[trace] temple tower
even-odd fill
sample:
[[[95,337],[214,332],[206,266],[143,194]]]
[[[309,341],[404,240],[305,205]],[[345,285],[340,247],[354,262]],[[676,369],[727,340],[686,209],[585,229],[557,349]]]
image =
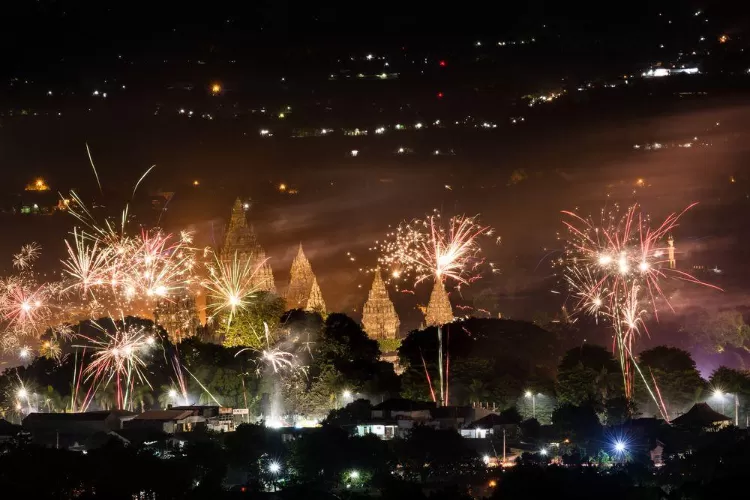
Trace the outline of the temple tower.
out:
[[[454,318],[449,298],[442,281],[436,280],[432,291],[428,305],[425,311],[425,320],[426,326],[437,326],[452,322]]]
[[[185,339],[196,335],[201,324],[196,303],[196,296],[187,290],[178,296],[173,298],[160,300],[156,305],[154,313],[154,323],[162,327],[168,333],[170,341],[176,344]]]
[[[310,311],[316,311],[325,314],[325,304],[316,278],[300,244],[298,253],[293,262],[290,273],[290,280],[285,299],[287,309],[304,309]]]
[[[363,328],[370,338],[377,339],[393,339],[398,337],[400,322],[394,306],[390,299],[381,275],[379,267],[375,272],[374,281],[367,300],[364,306],[362,320]]]
[[[675,269],[676,267],[674,240],[673,236],[670,234],[667,241],[668,245],[668,253],[669,269]]]
[[[265,252],[258,242],[252,227],[247,225],[244,206],[238,197],[234,204],[229,225],[226,232],[225,240],[220,253],[220,260],[227,265],[231,266],[236,253],[238,261],[243,264],[249,260],[255,273],[253,279],[255,287],[260,291],[276,293],[275,283],[272,270],[267,260]]]

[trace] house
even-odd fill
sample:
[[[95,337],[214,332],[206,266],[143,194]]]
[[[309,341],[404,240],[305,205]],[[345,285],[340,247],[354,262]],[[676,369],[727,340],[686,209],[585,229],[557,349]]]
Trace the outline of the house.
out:
[[[203,416],[200,411],[188,409],[169,409],[165,410],[153,410],[147,411],[136,416],[125,424],[125,429],[149,429],[153,431],[162,431],[168,434],[173,434],[183,432],[189,432],[199,425],[206,425],[206,417]]]
[[[434,408],[430,411],[432,421],[437,423],[439,429],[460,429],[469,424],[476,418],[476,412],[475,408],[468,406],[443,406]]]
[[[460,431],[462,437],[473,439],[483,439],[490,438],[494,436],[502,436],[503,431],[516,436],[518,429],[518,424],[500,415],[493,413],[487,415],[464,426]]]
[[[660,467],[664,465],[663,457],[664,445],[660,440],[656,440],[655,445],[649,452],[650,458],[655,467]]]
[[[167,409],[192,411],[194,416],[200,416],[205,418],[207,429],[217,432],[230,432],[235,430],[235,420],[233,408],[229,408],[214,406],[188,405],[190,406],[178,406],[170,407]]]
[[[688,412],[672,420],[673,425],[693,430],[701,430],[714,431],[726,427],[731,423],[732,419],[715,411],[706,403],[696,403]]]
[[[435,403],[409,400],[401,398],[392,398],[373,407],[370,420],[357,425],[356,434],[362,436],[369,434],[374,434],[383,439],[403,438],[408,436],[409,431],[416,425],[430,425],[437,428],[440,424],[432,420],[432,412],[436,407]]]
[[[22,428],[20,425],[16,425],[11,423],[4,419],[0,419],[0,444],[8,442],[13,440],[21,432]]]
[[[402,398],[392,398],[381,403],[373,407],[372,412],[372,417],[385,419],[394,418],[406,418],[414,420],[429,420],[431,417],[431,410],[436,409],[436,404],[433,402],[415,401]]]
[[[31,434],[32,442],[43,445],[68,448],[83,442],[92,435],[98,433],[106,433],[122,429],[124,423],[133,418],[135,413],[124,410],[104,410],[98,411],[75,413],[32,413],[23,419],[22,424],[23,429]]]

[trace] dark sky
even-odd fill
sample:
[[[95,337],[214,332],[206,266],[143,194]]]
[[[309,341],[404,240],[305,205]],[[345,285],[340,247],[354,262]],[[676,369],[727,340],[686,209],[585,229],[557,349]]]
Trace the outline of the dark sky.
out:
[[[313,63],[289,65],[283,54],[375,50],[407,44],[440,48],[439,54],[456,52],[457,67],[475,62],[464,50],[475,37],[526,36],[548,22],[552,32],[543,39],[553,43],[558,32],[565,51],[551,43],[516,60],[503,60],[482,74],[456,71],[451,80],[426,80],[392,87],[381,102],[398,102],[400,89],[425,116],[442,116],[433,100],[436,81],[450,90],[449,97],[475,112],[510,102],[514,113],[530,114],[523,128],[506,128],[498,132],[435,130],[381,138],[257,139],[257,126],[218,121],[213,124],[187,125],[140,112],[162,99],[163,81],[208,81],[206,74],[224,78],[223,65],[188,70],[166,69],[151,73],[151,65],[128,70],[127,84],[142,91],[137,97],[125,97],[115,110],[53,121],[1,120],[0,164],[13,192],[34,175],[44,175],[55,189],[79,188],[93,196],[96,188],[84,148],[89,143],[112,206],[124,202],[137,179],[153,163],[158,166],[142,185],[141,196],[160,188],[177,193],[162,222],[170,229],[196,228],[200,244],[209,244],[222,229],[235,196],[255,200],[250,216],[271,259],[278,286],[283,289],[298,242],[303,243],[330,309],[358,315],[372,277],[358,271],[374,265],[376,256],[366,249],[392,226],[440,207],[447,215],[478,214],[502,236],[502,245],[484,248],[500,271],[464,291],[466,304],[478,293],[489,293],[504,316],[531,318],[536,311],[555,312],[562,303],[547,259],[559,248],[560,210],[577,208],[591,212],[608,203],[640,201],[656,220],[697,200],[676,234],[681,263],[717,266],[725,272],[716,278],[728,288],[724,294],[677,290],[675,304],[745,305],[749,178],[747,174],[749,97],[745,81],[717,82],[719,72],[698,80],[638,84],[637,90],[603,89],[551,105],[533,114],[505,90],[571,82],[576,73],[611,78],[614,67],[636,68],[636,62],[656,60],[649,56],[663,29],[657,8],[627,4],[590,10],[545,2],[441,7],[433,3],[324,5],[299,7],[291,2],[256,2],[246,11],[222,4],[206,4],[193,10],[185,4],[120,3],[16,2],[7,18],[16,20],[4,34],[7,76],[32,76],[51,85],[89,89],[102,84],[102,74],[121,75],[109,58],[120,51],[136,62],[164,57],[218,59],[236,53],[245,66],[234,70],[235,101],[261,100],[254,90],[264,78],[297,71],[299,95],[318,84],[303,77],[324,72]],[[2,218],[8,236],[2,242],[3,259],[31,238],[42,243],[51,262],[63,251],[62,240],[72,220]],[[395,297],[405,328],[417,327],[420,317],[414,306],[426,301],[430,287],[422,285],[416,294]],[[402,143],[422,153],[438,148],[455,148],[455,156],[415,155],[403,158],[389,153]],[[8,107],[21,106],[15,89],[0,91],[0,100]],[[366,107],[374,97],[353,89],[351,100]],[[281,195],[275,187],[282,181],[299,190],[298,196]],[[670,146],[658,151],[635,150],[634,145],[658,142]],[[689,19],[695,9],[681,2],[674,19]],[[695,36],[693,27],[667,34],[672,41]],[[724,25],[741,34],[741,17]],[[511,173],[524,170],[524,181],[511,183]],[[701,97],[680,97],[686,91],[708,91]],[[324,91],[317,88],[306,97],[314,101]],[[333,115],[346,112],[346,105],[334,105]],[[362,151],[356,159],[346,155],[352,148]],[[715,10],[715,19],[730,18],[722,11]],[[691,149],[676,147],[687,142],[696,143]],[[400,115],[383,115],[390,124]],[[195,178],[202,183],[197,190],[190,185]]]

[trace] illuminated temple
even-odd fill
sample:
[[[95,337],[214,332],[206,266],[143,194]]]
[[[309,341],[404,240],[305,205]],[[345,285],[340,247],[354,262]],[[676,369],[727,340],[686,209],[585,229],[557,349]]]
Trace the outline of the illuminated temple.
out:
[[[239,262],[244,263],[249,260],[253,268],[257,267],[253,281],[258,290],[276,293],[275,283],[272,270],[266,258],[265,252],[258,242],[253,229],[247,222],[243,205],[238,197],[234,204],[229,225],[226,232],[225,240],[220,253],[220,259],[226,265],[231,265],[236,254]]]
[[[427,308],[425,310],[425,322],[426,326],[437,326],[452,322],[454,318],[449,298],[442,281],[436,281],[433,288]]]
[[[326,307],[318,283],[311,266],[303,251],[301,243],[298,252],[293,262],[290,273],[290,280],[285,299],[287,309],[303,309],[309,311],[315,311],[325,315]]]
[[[377,339],[393,339],[398,337],[398,334],[400,322],[394,306],[390,299],[381,275],[380,269],[376,269],[374,281],[367,300],[364,306],[362,320],[363,328],[370,338]]]

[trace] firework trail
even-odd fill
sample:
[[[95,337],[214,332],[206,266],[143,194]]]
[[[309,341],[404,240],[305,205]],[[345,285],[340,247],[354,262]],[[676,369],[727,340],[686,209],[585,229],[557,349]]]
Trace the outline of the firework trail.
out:
[[[385,240],[376,242],[376,247],[380,252],[379,264],[390,271],[390,279],[413,277],[415,285],[429,279],[441,280],[452,279],[460,285],[468,284],[479,278],[479,269],[484,260],[480,257],[481,249],[479,242],[480,236],[492,236],[495,230],[479,223],[478,218],[463,215],[450,218],[445,226],[441,215],[438,211],[423,219],[416,219],[401,223],[395,231],[388,233]]]
[[[480,237],[491,237],[494,233],[493,229],[480,223],[477,216],[472,217],[463,215],[452,217],[445,223],[439,211],[434,210],[432,216],[401,223],[395,231],[388,234],[383,242],[376,242],[376,247],[380,250],[381,256],[379,260],[380,265],[391,270],[389,281],[405,278],[413,278],[415,286],[422,282],[430,279],[434,280],[435,286],[441,286],[447,280],[455,281],[458,288],[472,283],[481,277],[480,269],[485,260],[481,256]],[[441,404],[447,404],[448,387],[445,381],[445,361],[443,355],[443,344],[442,325],[437,329],[440,394]]]
[[[284,350],[277,346],[271,346],[270,335],[270,331],[268,325],[264,321],[265,349],[244,348],[235,353],[235,357],[246,351],[253,351],[259,354],[260,363],[258,365],[258,373],[260,373],[260,364],[264,363],[269,367],[273,369],[274,373],[278,373],[284,370],[293,370],[295,367],[296,356],[292,353]]]
[[[87,341],[89,345],[76,345],[72,347],[90,348],[92,352],[91,360],[83,370],[84,382],[90,381],[89,389],[82,405],[84,410],[89,406],[95,394],[101,389],[106,389],[110,383],[114,384],[115,392],[115,401],[117,409],[124,409],[133,405],[130,396],[136,381],[151,386],[143,371],[147,364],[141,354],[149,350],[153,345],[155,340],[150,331],[143,327],[129,327],[123,318],[120,322],[122,326],[110,318],[115,331],[110,333],[96,322],[92,321],[92,325],[103,334],[103,339],[96,339],[82,334],[78,335]]]
[[[663,288],[665,282],[670,279],[684,281],[720,290],[719,288],[699,280],[690,274],[677,270],[669,256],[674,250],[668,238],[684,213],[696,204],[691,205],[679,213],[672,213],[655,229],[651,229],[649,217],[642,214],[639,204],[633,204],[622,213],[616,204],[612,210],[601,210],[599,222],[565,210],[563,223],[568,233],[566,250],[558,262],[563,268],[564,279],[574,301],[574,314],[586,314],[609,323],[615,334],[613,342],[621,364],[626,396],[632,399],[634,373],[638,372],[664,417],[668,419],[666,409],[653,392],[635,361],[634,346],[641,333],[648,333],[646,319],[652,314],[657,321],[660,306],[671,307]]]

